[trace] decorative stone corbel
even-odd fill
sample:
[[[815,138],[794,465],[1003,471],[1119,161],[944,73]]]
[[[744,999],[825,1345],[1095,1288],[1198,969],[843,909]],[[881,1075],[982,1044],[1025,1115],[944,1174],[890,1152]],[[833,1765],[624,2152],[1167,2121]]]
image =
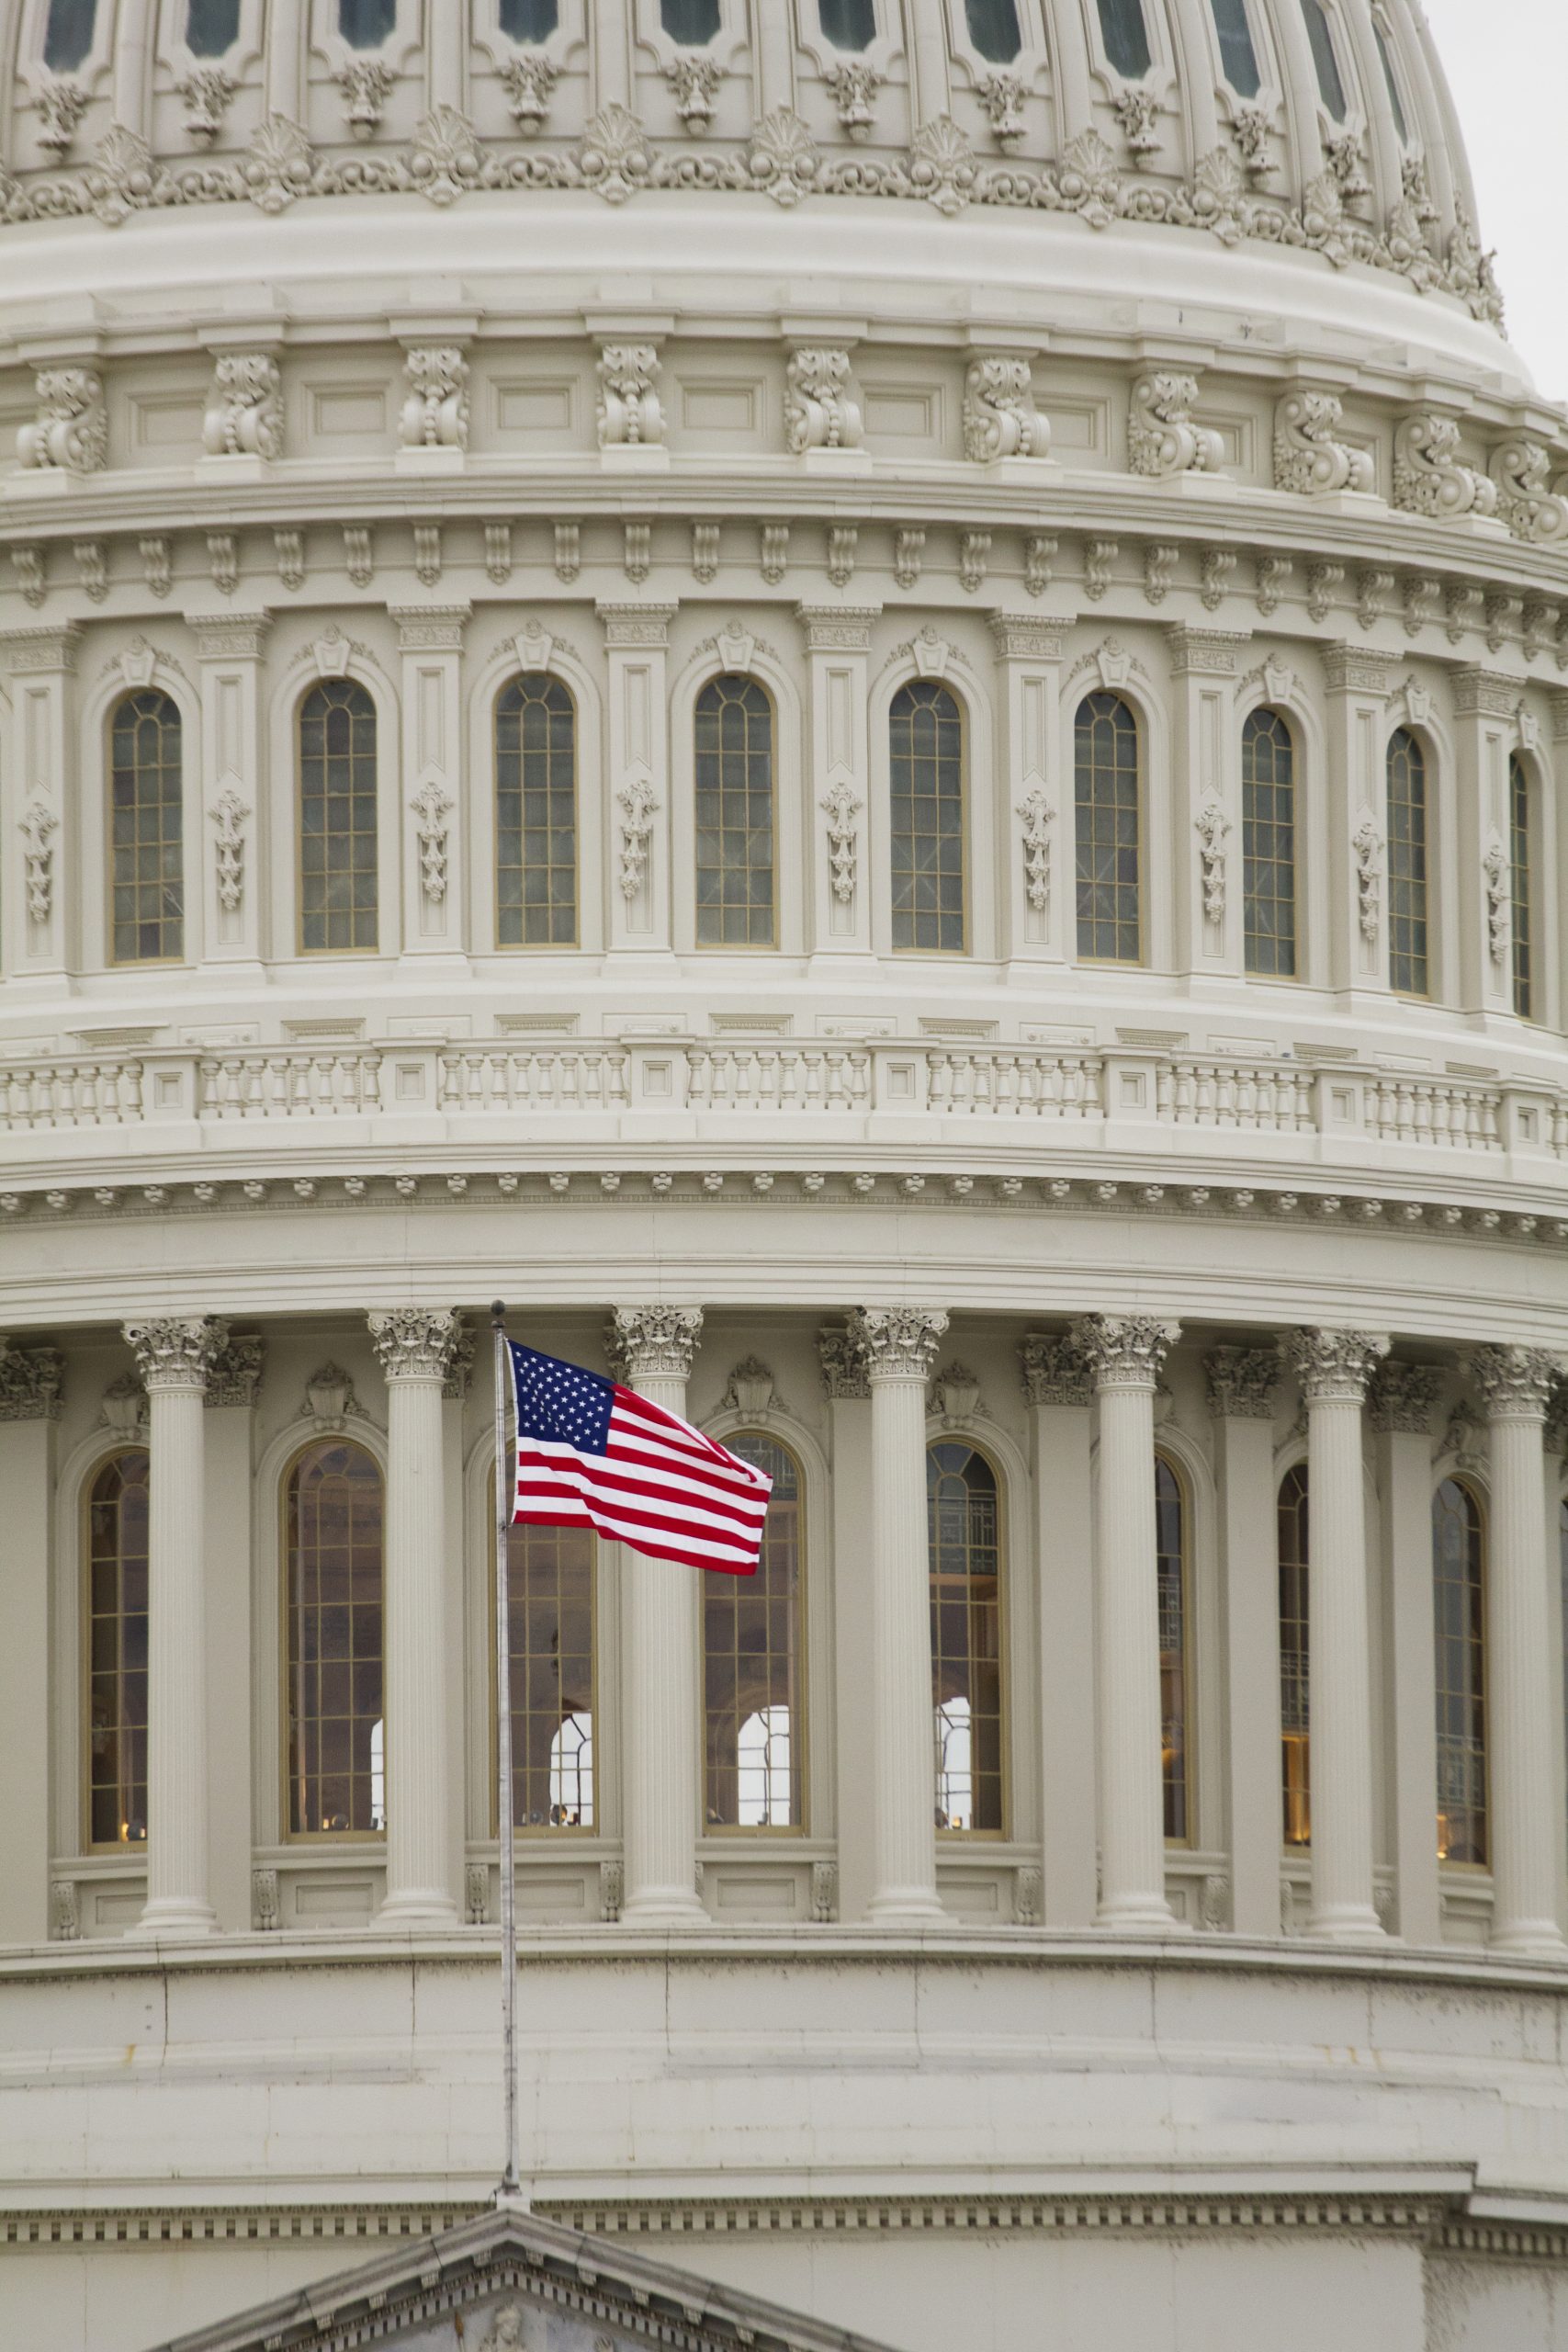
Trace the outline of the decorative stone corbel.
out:
[[[67,471],[78,475],[94,475],[106,469],[107,452],[107,414],[102,379],[91,368],[64,366],[41,368],[36,374],[37,420],[19,427],[17,442],[18,466],[23,469]]]
[[[1133,388],[1129,424],[1129,456],[1133,472],[1146,479],[1168,479],[1190,472],[1220,473],[1224,463],[1224,447],[1220,435],[1193,422],[1192,413],[1198,399],[1198,379],[1193,374],[1160,369],[1140,375]]]
[[[1279,491],[1301,496],[1320,497],[1346,492],[1371,493],[1375,488],[1375,468],[1370,455],[1333,437],[1343,417],[1343,406],[1337,395],[1322,390],[1299,390],[1280,401],[1276,414],[1275,448],[1275,481]]]
[[[864,435],[861,408],[850,395],[851,362],[848,348],[811,346],[795,349],[788,363],[784,413],[787,449],[799,457],[812,450],[859,447]]]
[[[834,784],[819,804],[828,820],[827,829],[834,896],[842,905],[852,902],[857,882],[858,845],[858,819],[864,804],[842,777]]]
[[[265,352],[219,353],[204,418],[202,445],[209,457],[249,456],[274,462],[283,455],[284,420],[281,375],[276,360]]]
[[[1462,462],[1459,458],[1460,428],[1457,419],[1431,411],[1420,411],[1405,418],[1396,430],[1394,452],[1393,503],[1398,509],[1433,519],[1450,520],[1471,514],[1489,517],[1497,512],[1498,485],[1488,476]]]
[[[404,449],[467,450],[469,432],[469,363],[460,347],[449,345],[419,345],[407,351],[404,372],[408,390],[400,415],[400,441]]]
[[[980,355],[972,359],[967,371],[963,416],[964,454],[971,462],[990,464],[1015,458],[1044,458],[1052,442],[1049,424],[1035,404],[1029,358],[1005,355]]]
[[[602,345],[599,364],[598,438],[599,447],[657,447],[664,442],[666,423],[658,390],[661,363],[655,345],[614,343]]]
[[[1502,446],[1493,457],[1489,474],[1497,492],[1498,512],[1515,537],[1529,543],[1556,546],[1568,537],[1568,500],[1550,488],[1550,455],[1542,446],[1517,435]]]
[[[1048,911],[1051,893],[1051,831],[1055,816],[1045,791],[1036,788],[1019,806],[1017,812],[1021,821],[1026,899],[1032,911],[1043,915]]]

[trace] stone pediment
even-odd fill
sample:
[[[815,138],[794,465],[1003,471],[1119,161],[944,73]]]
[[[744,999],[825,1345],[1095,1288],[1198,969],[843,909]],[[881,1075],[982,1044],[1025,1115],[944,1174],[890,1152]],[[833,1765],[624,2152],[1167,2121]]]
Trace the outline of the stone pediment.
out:
[[[401,2352],[645,2352],[655,2345],[670,2352],[886,2352],[885,2347],[644,2257],[638,2253],[537,2218],[519,2205],[506,2205],[234,2319],[157,2348],[160,2352],[350,2352],[350,2347],[388,2346]]]

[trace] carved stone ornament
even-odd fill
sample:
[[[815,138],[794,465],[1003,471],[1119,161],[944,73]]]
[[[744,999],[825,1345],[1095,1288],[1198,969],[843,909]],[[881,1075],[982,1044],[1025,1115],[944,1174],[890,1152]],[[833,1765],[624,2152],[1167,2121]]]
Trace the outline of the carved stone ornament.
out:
[[[837,62],[826,80],[837,104],[839,122],[852,139],[861,142],[869,138],[874,120],[874,99],[885,78],[875,67],[863,60],[843,59]]]
[[[556,61],[533,48],[513,53],[506,59],[502,72],[508,87],[510,111],[519,129],[526,134],[536,133],[545,124],[560,70]]]
[[[1027,123],[1022,110],[1026,93],[1023,76],[1013,71],[995,70],[979,76],[975,86],[987,118],[991,132],[1004,152],[1011,152],[1026,134]]]
[[[1432,1417],[1440,1399],[1445,1379],[1441,1368],[1390,1360],[1380,1365],[1372,1383],[1369,1400],[1371,1427],[1381,1433],[1412,1434],[1429,1439]]]
[[[1299,1329],[1286,1335],[1280,1342],[1281,1356],[1297,1379],[1309,1408],[1313,1403],[1363,1403],[1377,1366],[1389,1354],[1390,1341],[1386,1337],[1348,1330]]]
[[[673,93],[679,117],[689,130],[705,131],[712,121],[715,101],[722,77],[718,63],[707,57],[683,51],[667,62],[663,71]]]
[[[40,119],[39,144],[58,158],[64,158],[74,142],[76,130],[88,102],[86,91],[73,78],[62,75],[47,78],[38,91],[33,103]]]
[[[50,922],[53,904],[54,856],[53,844],[61,820],[40,798],[28,805],[18,824],[24,847],[28,916],[35,924],[42,925]]]
[[[776,1385],[773,1370],[754,1355],[736,1365],[730,1375],[724,1396],[725,1408],[750,1418],[764,1419],[774,1404]]]
[[[842,904],[852,903],[856,890],[858,854],[858,819],[864,804],[847,781],[840,779],[831,786],[820,804],[828,820],[827,828],[834,897]]]
[[[935,1409],[944,1426],[955,1427],[971,1420],[981,1408],[979,1404],[981,1385],[979,1377],[967,1366],[955,1359],[934,1374]]]
[[[1512,931],[1511,869],[1508,854],[1499,833],[1493,831],[1482,862],[1486,899],[1489,949],[1493,965],[1501,968],[1507,960]]]
[[[276,360],[265,353],[223,353],[218,356],[204,418],[203,445],[208,456],[252,456],[273,461],[283,456],[284,424],[281,374]]]
[[[1130,151],[1142,167],[1157,152],[1161,142],[1156,121],[1160,109],[1157,95],[1144,85],[1125,85],[1116,90],[1112,102],[1115,113]]]
[[[265,1343],[261,1335],[244,1335],[230,1338],[212,1361],[206,1390],[206,1403],[209,1409],[254,1408],[258,1397],[265,1369]]]
[[[235,80],[221,65],[205,64],[195,67],[175,85],[176,92],[185,103],[185,128],[193,143],[203,148],[209,147],[216,139],[239,85]]]
[[[1470,514],[1488,516],[1496,514],[1499,497],[1497,485],[1490,477],[1462,462],[1458,455],[1461,435],[1455,418],[1424,410],[1404,419],[1397,429],[1394,447],[1393,503],[1399,509],[1432,519],[1449,520]]]
[[[245,825],[253,811],[231,784],[220,790],[209,813],[216,832],[217,884],[220,906],[226,912],[238,912],[243,905],[244,891]]]
[[[1273,1422],[1281,1368],[1277,1351],[1225,1347],[1212,1351],[1203,1360],[1210,1412],[1217,1419],[1245,1419]]]
[[[616,796],[623,813],[620,833],[620,886],[623,896],[629,901],[637,898],[646,880],[653,820],[660,806],[649,779],[637,775],[621,787]]]
[[[1503,445],[1495,454],[1489,471],[1498,495],[1498,512],[1516,538],[1530,543],[1557,546],[1568,538],[1568,498],[1553,492],[1550,485],[1550,457],[1543,446],[1517,436]]]
[[[488,1923],[491,1905],[491,1877],[488,1864],[468,1863],[465,1871],[465,1915],[468,1925],[481,1927]]]
[[[811,1881],[811,1916],[816,1924],[831,1924],[838,1915],[839,1894],[839,1875],[837,1863],[830,1861],[818,1861],[813,1864]]]
[[[344,120],[353,136],[361,142],[370,140],[382,122],[387,101],[394,86],[394,76],[389,65],[380,58],[361,56],[346,59],[334,74],[343,96]]]
[[[148,1419],[148,1394],[138,1377],[126,1373],[105,1389],[101,1408],[101,1424],[121,1441],[132,1442],[145,1437]]]
[[[400,413],[400,441],[404,449],[468,449],[469,432],[469,364],[463,351],[455,345],[423,345],[409,349],[404,370],[408,390]]]
[[[428,903],[438,906],[446,900],[448,886],[448,863],[447,849],[450,816],[456,803],[437,780],[431,777],[412,798],[410,807],[420,848],[422,893]]]
[[[812,346],[794,350],[788,364],[784,413],[786,445],[792,455],[801,456],[813,449],[859,447],[863,436],[862,411],[849,394],[851,357],[846,348]]]
[[[993,463],[1014,458],[1044,458],[1052,444],[1050,425],[1035,406],[1031,367],[1028,358],[999,355],[976,356],[967,369],[963,414],[964,453],[972,463]]]
[[[654,345],[616,344],[603,345],[598,366],[598,441],[600,448],[662,445],[665,435],[665,419],[657,387],[662,365]]]
[[[124,1338],[133,1353],[141,1381],[151,1396],[160,1390],[204,1392],[217,1362],[230,1343],[227,1327],[219,1318],[174,1317],[124,1325]]]
[[[1224,844],[1233,825],[1218,801],[1209,801],[1200,812],[1194,823],[1200,849],[1201,876],[1205,920],[1215,926],[1223,923],[1226,907],[1227,855]]]
[[[1544,1420],[1556,1385],[1565,1368],[1560,1357],[1545,1350],[1518,1346],[1483,1346],[1472,1351],[1468,1367],[1481,1393],[1490,1421],[1506,1419]]]
[[[260,1868],[254,1871],[252,1883],[253,1911],[256,1931],[263,1933],[276,1933],[280,1927],[278,1871],[274,1868]]]
[[[1032,911],[1043,915],[1048,911],[1051,893],[1051,831],[1055,814],[1044,791],[1036,788],[1019,805],[1018,813],[1021,822],[1026,901]]]
[[[1133,473],[1150,479],[1168,479],[1189,472],[1221,472],[1224,463],[1224,445],[1219,434],[1193,423],[1192,413],[1198,400],[1198,381],[1194,376],[1168,369],[1143,374],[1134,384],[1129,423],[1129,456]]]
[[[524,2314],[521,2305],[512,2304],[496,2311],[480,2343],[479,2352],[523,2352],[525,2342]]]
[[[613,1309],[606,1347],[618,1376],[630,1384],[648,1377],[688,1378],[705,1319],[701,1308],[653,1305]]]
[[[1390,597],[1395,586],[1395,576],[1392,571],[1368,567],[1359,572],[1357,580],[1357,616],[1360,628],[1370,631],[1387,612]]]
[[[58,469],[88,476],[105,470],[107,454],[107,414],[102,380],[96,371],[84,366],[40,368],[36,377],[38,418],[19,428],[17,442],[18,466],[24,469]]]
[[[81,1939],[80,1909],[77,1885],[71,1880],[54,1880],[51,1886],[51,1928],[52,1940],[73,1943]]]
[[[466,1403],[470,1394],[477,1353],[477,1336],[470,1320],[459,1314],[457,1318],[457,1332],[443,1389],[444,1402]]]
[[[1093,1370],[1097,1389],[1129,1387],[1155,1391],[1169,1349],[1179,1337],[1179,1324],[1148,1316],[1090,1317],[1074,1327],[1073,1336]]]
[[[318,1434],[339,1434],[344,1430],[350,1418],[364,1418],[349,1374],[331,1361],[313,1374],[306,1383],[305,1408]]]
[[[1375,945],[1381,933],[1382,882],[1383,838],[1371,811],[1365,813],[1351,841],[1357,869],[1359,930],[1368,945]]]
[[[1022,1388],[1028,1403],[1037,1406],[1083,1408],[1091,1403],[1094,1391],[1094,1371],[1078,1334],[1069,1333],[1062,1336],[1031,1335],[1021,1342],[1019,1351]]]
[[[56,1421],[61,1418],[64,1371],[64,1357],[54,1348],[24,1350],[0,1338],[0,1423],[42,1420]]]
[[[913,1308],[872,1308],[856,1309],[849,1318],[850,1340],[864,1356],[869,1379],[874,1386],[879,1379],[918,1379],[923,1384],[929,1379],[940,1342],[948,1329],[949,1317],[945,1311]]]
[[[852,1331],[824,1329],[818,1335],[818,1351],[825,1390],[829,1399],[866,1399],[869,1396],[869,1379],[865,1355]]]
[[[1347,492],[1371,493],[1375,489],[1375,468],[1371,455],[1334,438],[1343,415],[1343,404],[1336,395],[1323,390],[1302,390],[1288,395],[1278,405],[1275,434],[1275,481],[1278,491],[1303,496],[1318,497]]]
[[[372,1341],[387,1379],[427,1380],[446,1383],[459,1331],[458,1317],[453,1311],[401,1308],[370,1313],[368,1323]]]

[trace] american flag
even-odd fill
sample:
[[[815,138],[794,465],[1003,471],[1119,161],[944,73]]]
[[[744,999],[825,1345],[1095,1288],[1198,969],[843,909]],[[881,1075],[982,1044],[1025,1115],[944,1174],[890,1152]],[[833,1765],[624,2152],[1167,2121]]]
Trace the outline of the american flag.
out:
[[[515,1524],[585,1525],[642,1555],[738,1576],[756,1575],[772,1484],[770,1477],[671,1413],[616,1384],[568,1363],[509,1340],[516,1419]]]

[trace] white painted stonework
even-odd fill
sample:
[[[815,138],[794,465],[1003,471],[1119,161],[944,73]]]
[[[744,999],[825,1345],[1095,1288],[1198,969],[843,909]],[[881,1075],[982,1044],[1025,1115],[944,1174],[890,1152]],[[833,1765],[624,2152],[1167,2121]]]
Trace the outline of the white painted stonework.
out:
[[[573,2318],[519,2271],[523,2343],[1010,2345],[1243,2352],[1568,2352],[1568,1846],[1562,1588],[1568,1278],[1568,429],[1506,344],[1452,106],[1417,0],[1323,0],[1337,112],[1301,0],[1025,0],[955,1],[839,0],[649,0],[373,2],[0,1],[0,2343],[77,2352],[378,2342],[487,2347],[502,2301],[471,2280],[446,2301],[426,2237],[484,2211],[501,2165],[489,1302],[508,1300],[513,1332],[796,1464],[804,1601],[792,1689],[795,1823],[726,1826],[704,1795],[702,1599],[686,1572],[598,1555],[592,1817],[519,1832],[524,2174],[536,2214],[723,2289],[727,2316]],[[384,1695],[370,1827],[290,1834],[288,1478],[329,1437],[369,1460],[386,1495]],[[998,1532],[997,1827],[936,1826],[925,1460],[943,1440],[990,1465]],[[93,1839],[95,1482],[139,1449],[151,1462],[146,1811]],[[1280,1491],[1310,1479],[1312,1841],[1283,1845]],[[571,718],[549,899],[524,893],[504,711],[516,686]],[[751,900],[716,882],[705,716],[717,681],[767,734],[772,808],[750,814]],[[316,889],[300,714],[322,693],[375,741],[332,891]],[[1292,746],[1293,959],[1268,966],[1252,718]],[[1079,733],[1114,704],[1135,747],[1121,808],[1138,855],[1114,940]],[[1182,1834],[1169,1835],[1173,1632],[1159,1612],[1156,1460],[1181,1499]],[[1434,1611],[1433,1498],[1467,1493],[1480,1530],[1472,1614],[1446,1647]],[[1438,1757],[1438,1677],[1458,1649],[1477,1678],[1464,1735],[1485,1859],[1453,1859],[1456,1734]],[[179,741],[166,789],[141,782],[152,870],[114,816],[132,705]],[[949,831],[909,781],[910,711],[949,712]],[[355,2305],[353,2274],[406,2256],[429,2307]],[[1417,921],[1393,743],[1426,780]],[[1146,72],[1107,48],[1142,15]]]

